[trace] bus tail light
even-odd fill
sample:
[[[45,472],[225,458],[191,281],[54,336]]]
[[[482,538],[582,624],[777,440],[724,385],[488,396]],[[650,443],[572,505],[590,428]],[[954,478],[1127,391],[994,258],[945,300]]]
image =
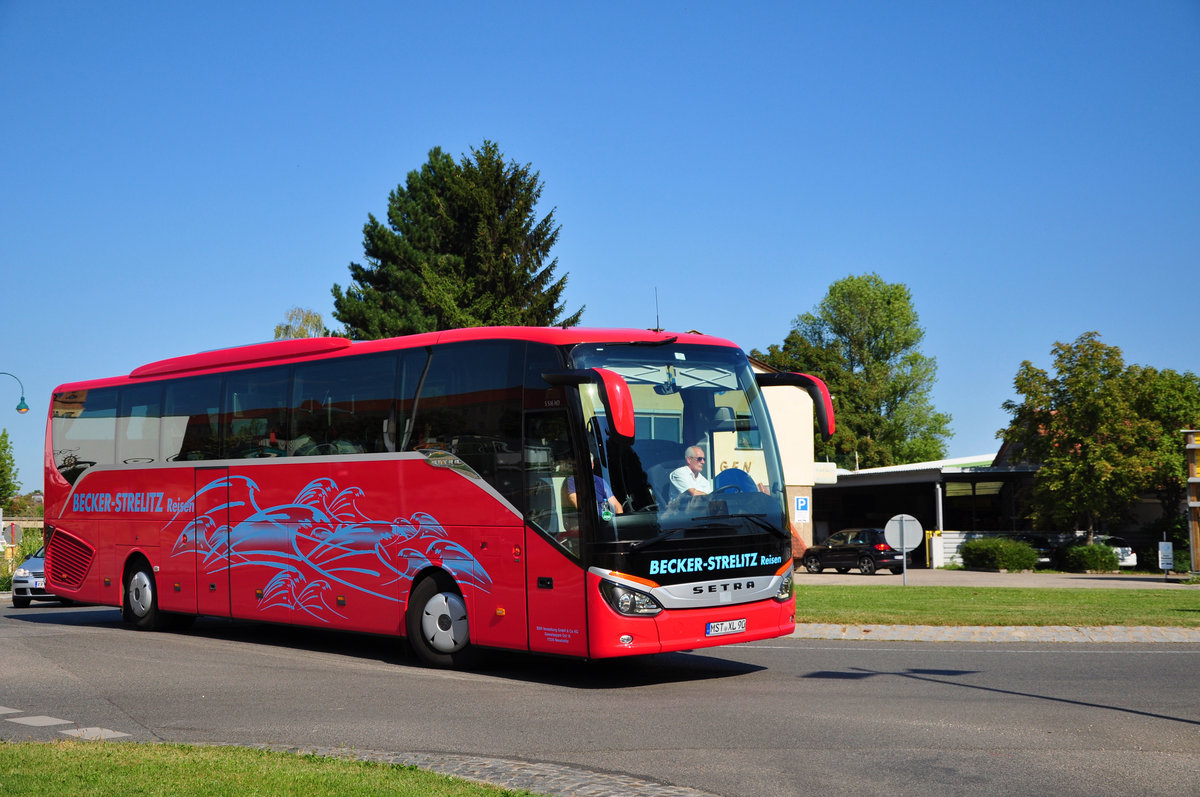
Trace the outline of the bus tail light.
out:
[[[630,616],[654,616],[661,612],[663,608],[654,597],[646,593],[613,583],[603,579],[600,583],[600,590],[607,603],[620,614]]]

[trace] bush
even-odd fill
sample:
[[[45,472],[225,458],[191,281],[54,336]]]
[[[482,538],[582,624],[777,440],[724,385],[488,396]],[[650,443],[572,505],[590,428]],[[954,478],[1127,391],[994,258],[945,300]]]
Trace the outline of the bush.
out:
[[[1119,567],[1119,560],[1116,552],[1112,547],[1101,544],[1071,545],[1066,551],[1064,557],[1064,569],[1079,572],[1085,571],[1106,572],[1118,571]]]
[[[960,548],[964,566],[973,569],[1020,571],[1033,569],[1038,561],[1038,554],[1029,544],[1021,541],[999,538],[986,538],[967,541]]]
[[[1190,550],[1176,545],[1173,550],[1173,571],[1177,573],[1188,573],[1191,569],[1191,557]]]

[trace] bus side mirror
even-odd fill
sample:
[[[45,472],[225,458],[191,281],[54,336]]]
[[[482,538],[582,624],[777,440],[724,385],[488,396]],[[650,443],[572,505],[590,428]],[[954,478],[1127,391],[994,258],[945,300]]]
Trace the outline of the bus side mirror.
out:
[[[756,383],[761,387],[785,385],[804,388],[813,400],[815,414],[823,440],[828,441],[835,432],[835,420],[831,397],[825,383],[817,377],[800,373],[779,373],[755,373]]]
[[[618,436],[632,439],[635,435],[634,411],[630,390],[624,378],[614,371],[602,368],[548,371],[542,374],[543,380],[552,385],[579,385],[585,383],[597,384],[600,388],[600,396],[608,418],[610,432]]]

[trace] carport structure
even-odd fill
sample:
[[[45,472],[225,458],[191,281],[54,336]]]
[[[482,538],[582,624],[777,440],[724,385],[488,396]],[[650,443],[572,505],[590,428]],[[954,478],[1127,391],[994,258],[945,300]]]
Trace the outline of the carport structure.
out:
[[[925,530],[951,530],[967,532],[992,532],[1023,531],[1031,528],[1025,505],[1036,468],[1024,465],[994,466],[995,454],[975,456],[854,471],[838,470],[836,484],[818,484],[814,486],[815,542],[820,542],[838,529],[857,526],[882,528],[891,517],[901,513],[916,516]],[[914,562],[925,561],[923,546],[912,553]]]

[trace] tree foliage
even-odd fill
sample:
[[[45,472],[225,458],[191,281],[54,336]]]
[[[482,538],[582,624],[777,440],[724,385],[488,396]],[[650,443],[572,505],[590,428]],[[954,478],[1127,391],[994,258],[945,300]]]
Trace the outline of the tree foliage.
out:
[[[286,313],[284,322],[277,325],[274,330],[274,340],[280,340],[302,338],[320,337],[330,333],[326,328],[321,314],[308,308],[293,307]]]
[[[999,433],[1022,460],[1040,465],[1034,483],[1031,515],[1037,527],[1096,531],[1102,523],[1121,520],[1138,495],[1158,493],[1166,513],[1176,515],[1186,486],[1183,439],[1180,430],[1200,423],[1200,380],[1194,374],[1125,365],[1121,349],[1102,343],[1097,331],[1082,334],[1072,344],[1054,344],[1054,375],[1023,361],[1013,382],[1021,401],[1005,401],[1004,408],[1012,417],[1008,427]]]
[[[798,316],[782,345],[770,345],[766,353],[755,351],[751,354],[778,369],[811,373],[825,380],[833,396],[838,430],[828,443],[818,443],[817,458],[831,459],[843,467],[872,467],[943,458],[951,417],[934,409],[930,394],[936,378],[936,359],[923,355],[918,348],[925,336],[907,286],[887,283],[875,274],[847,277],[831,285],[827,294],[814,311]]]
[[[365,264],[350,263],[351,285],[333,285],[334,317],[343,323],[352,339],[370,339],[458,327],[488,325],[576,325],[583,309],[565,317],[561,299],[567,277],[554,278],[558,260],[549,256],[560,232],[552,211],[538,219],[535,210],[544,186],[529,164],[506,163],[496,143],[487,141],[457,162],[438,147],[431,150],[426,164],[407,175],[406,183],[390,192],[386,224],[370,215],[363,231]]]
[[[18,517],[27,518],[44,516],[44,504],[40,490],[25,494],[11,496],[4,506],[4,513],[7,518]]]
[[[0,506],[4,506],[9,500],[18,494],[20,485],[11,443],[6,429],[0,429]]]

